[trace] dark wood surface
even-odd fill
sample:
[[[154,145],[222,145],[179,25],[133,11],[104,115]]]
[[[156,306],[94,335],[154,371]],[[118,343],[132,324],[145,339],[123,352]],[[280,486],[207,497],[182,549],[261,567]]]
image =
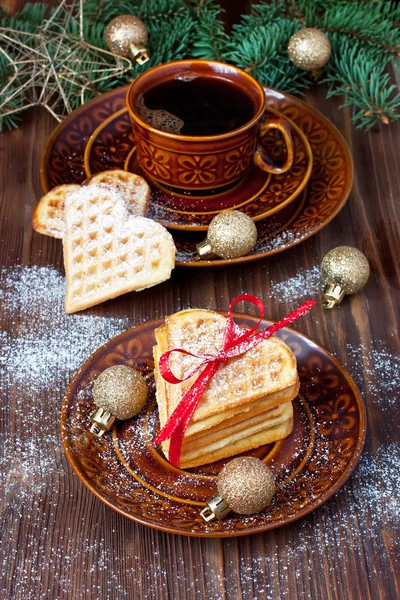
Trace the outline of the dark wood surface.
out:
[[[86,598],[152,600],[301,600],[393,600],[399,596],[398,499],[396,503],[399,427],[399,360],[398,322],[399,302],[399,153],[400,127],[393,125],[365,133],[351,126],[349,109],[338,111],[340,100],[326,100],[321,87],[307,94],[307,100],[335,123],[352,149],[355,165],[355,180],[351,197],[340,215],[319,234],[293,249],[270,259],[230,268],[201,270],[177,269],[169,282],[138,294],[131,294],[86,312],[87,317],[127,317],[131,325],[162,316],[189,306],[226,310],[231,298],[245,291],[263,298],[269,318],[278,319],[308,295],[299,288],[299,275],[309,280],[326,252],[337,245],[352,245],[364,251],[370,261],[372,273],[366,289],[329,313],[319,307],[295,327],[315,339],[345,363],[361,389],[368,411],[368,436],[360,467],[341,491],[325,505],[299,522],[272,532],[229,540],[208,540],[169,535],[135,524],[106,507],[81,484],[64,457],[58,432],[60,403],[72,372],[65,369],[53,380],[50,362],[48,386],[32,385],[28,374],[25,386],[3,377],[12,363],[15,338],[30,330],[29,310],[2,308],[1,331],[10,334],[0,351],[2,368],[1,517],[1,598],[58,600]],[[56,122],[42,109],[28,111],[19,130],[0,134],[1,179],[0,230],[1,283],[5,288],[13,277],[18,279],[16,265],[32,273],[33,266],[49,266],[63,275],[61,242],[32,232],[31,211],[41,192],[39,177],[40,153]],[[225,2],[229,17],[235,19],[246,6],[245,2]],[[47,319],[48,333],[60,326],[60,316],[57,311]],[[4,3],[11,9],[20,8],[23,3],[11,1]],[[271,284],[279,285],[280,293],[269,294]],[[281,285],[292,278],[293,290]],[[314,281],[311,297],[318,296]]]

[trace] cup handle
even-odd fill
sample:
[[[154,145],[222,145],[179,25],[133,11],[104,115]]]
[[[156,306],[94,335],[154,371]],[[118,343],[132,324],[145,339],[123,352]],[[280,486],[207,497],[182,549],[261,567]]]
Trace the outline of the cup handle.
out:
[[[287,159],[283,165],[276,165],[271,158],[266,157],[266,153],[260,143],[258,143],[253,159],[254,164],[261,169],[269,173],[273,173],[277,174],[286,172],[290,169],[293,163],[294,153],[294,145],[289,122],[285,119],[277,116],[268,117],[268,118],[261,126],[259,134],[259,138],[262,139],[270,129],[277,129],[281,131],[287,148]]]

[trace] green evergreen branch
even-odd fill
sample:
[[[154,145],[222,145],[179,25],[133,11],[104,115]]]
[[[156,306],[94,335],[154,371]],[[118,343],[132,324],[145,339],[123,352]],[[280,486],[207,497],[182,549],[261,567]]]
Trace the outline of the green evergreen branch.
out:
[[[39,3],[34,4],[28,3],[24,7],[20,12],[12,16],[2,9],[0,11],[0,26],[15,29],[22,31],[27,31],[34,34],[43,22],[46,15],[49,11],[49,7],[45,4]]]
[[[400,51],[400,43],[399,30],[395,23],[400,19],[400,6],[396,3],[384,2],[380,1],[374,2],[366,2],[343,0],[301,0],[290,3],[291,16],[298,19],[304,27],[316,27],[326,32],[342,33],[380,46],[392,54],[399,55]]]
[[[328,97],[339,95],[345,95],[346,99],[342,106],[354,106],[356,109],[351,118],[358,126],[368,129],[380,122],[386,124],[393,120],[397,120],[400,116],[397,110],[400,105],[400,94],[396,93],[397,87],[391,83],[389,73],[385,72],[386,61],[382,61],[378,51],[374,56],[369,53],[363,42],[351,40],[343,35],[337,35],[331,39],[332,47],[332,56],[328,64],[324,80],[329,84]]]
[[[234,25],[233,30],[235,34],[246,33],[251,28],[263,26],[266,26],[275,22],[279,19],[287,17],[288,7],[288,3],[283,0],[275,0],[271,2],[252,5],[252,9],[250,15],[243,15],[240,23]]]
[[[183,0],[116,0],[113,2],[106,0],[100,4],[98,0],[85,0],[84,5],[84,18],[96,22],[101,22],[106,27],[109,22],[117,16],[129,14],[137,16],[143,20],[150,19],[156,20],[165,18],[166,16],[174,14],[178,12],[188,12]]]
[[[350,30],[338,29],[331,27],[320,28],[326,33],[341,33],[351,38],[356,38],[370,44],[376,45],[384,50],[388,53],[393,55],[400,56],[400,42],[397,42],[392,46],[386,43],[381,42],[377,40],[372,40],[372,38],[364,36],[359,33]]]
[[[86,90],[85,99],[123,84],[156,64],[187,57],[221,60],[235,64],[249,72],[265,85],[300,94],[315,82],[309,74],[296,68],[289,59],[287,49],[290,38],[301,27],[318,27],[326,32],[332,44],[332,55],[320,78],[329,85],[327,97],[345,95],[343,106],[353,106],[353,121],[360,127],[368,128],[379,122],[385,123],[399,118],[400,97],[386,69],[400,51],[400,3],[392,1],[326,0],[273,0],[253,5],[251,14],[242,16],[241,22],[234,26],[230,35],[225,32],[221,6],[214,0],[94,0],[84,0],[84,38],[92,47],[107,50],[104,35],[109,21],[119,15],[132,14],[142,18],[149,32],[148,48],[150,59],[145,65],[134,64],[132,70],[123,76],[96,82],[97,76],[95,69],[91,74],[90,61],[84,49],[77,55],[82,69],[88,72],[89,85]],[[37,34],[45,18],[55,10],[40,3],[26,5],[20,13],[10,16],[0,8],[0,26]],[[67,96],[73,108],[80,104],[80,86],[72,81],[65,83]],[[66,28],[70,38],[66,46],[66,53],[79,38],[79,24],[73,20]],[[19,117],[17,112],[7,117],[0,118],[0,127],[17,127]],[[7,82],[10,66],[3,55],[0,59],[0,82]],[[17,94],[6,108],[24,110],[24,96]],[[27,38],[27,43],[34,44],[36,40]],[[6,49],[12,57],[12,47]]]
[[[400,37],[398,28],[393,26],[393,22],[389,17],[392,15],[386,10],[383,15],[380,9],[383,2],[377,2],[373,8],[357,1],[346,6],[333,8],[326,10],[319,22],[319,27],[326,32],[338,33],[342,33],[350,37],[355,37],[371,44],[375,44],[389,52],[398,55],[400,54]]]
[[[400,104],[400,96],[394,94],[395,86],[390,81],[390,76],[383,71],[387,65],[400,50],[399,28],[396,23],[400,16],[400,9],[397,4],[384,2],[366,2],[342,0],[303,0],[284,2],[280,0],[255,5],[249,15],[243,16],[240,23],[234,27],[223,58],[234,63],[251,73],[265,85],[297,93],[310,86],[312,82],[311,76],[293,66],[288,58],[287,49],[290,36],[302,27],[317,27],[327,32],[332,44],[332,56],[325,68],[325,76],[322,80],[329,83],[328,97],[345,94],[346,98],[344,106],[355,106],[353,120],[366,129],[379,121],[388,122],[398,118],[396,110]],[[382,89],[378,95],[379,85]]]
[[[291,37],[299,28],[299,22],[277,17],[274,23],[266,24],[260,24],[260,16],[258,12],[253,23],[250,15],[246,20],[246,25],[242,24],[234,29],[233,35],[223,55],[223,60],[235,64],[250,73],[264,85],[280,88],[292,92],[298,92],[310,86],[312,82],[308,75],[303,71],[299,71],[290,61],[287,51],[287,46]]]
[[[211,60],[222,60],[222,56],[223,50],[229,39],[228,35],[225,32],[224,24],[220,17],[223,11],[221,7],[215,2],[211,0],[202,0],[193,3],[193,14],[196,22],[196,26],[193,33],[192,44],[190,55],[195,58],[199,58]]]

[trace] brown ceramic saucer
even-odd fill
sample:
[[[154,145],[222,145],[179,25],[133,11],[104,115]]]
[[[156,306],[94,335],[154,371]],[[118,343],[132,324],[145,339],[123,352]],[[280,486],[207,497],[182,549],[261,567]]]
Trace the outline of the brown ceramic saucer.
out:
[[[312,152],[306,137],[298,127],[289,119],[292,128],[295,150],[294,163],[290,170],[280,175],[271,175],[254,166],[250,168],[246,174],[237,184],[225,191],[203,199],[202,195],[190,196],[171,192],[161,185],[149,180],[152,190],[147,215],[170,229],[185,230],[199,230],[206,231],[211,220],[219,212],[227,208],[238,209],[247,214],[255,221],[259,221],[274,214],[287,206],[300,195],[309,180],[312,170]],[[87,177],[110,168],[122,168],[146,177],[137,161],[130,119],[127,109],[122,109],[100,124],[90,138],[84,151],[84,164]],[[270,135],[264,139],[263,145],[269,156],[273,156],[275,162],[283,162],[286,158],[286,149],[277,130],[271,130]],[[280,114],[272,109],[267,109],[267,113]],[[180,209],[184,202],[186,209]]]
[[[351,191],[354,167],[350,151],[343,137],[333,124],[314,108],[289,94],[265,88],[266,98],[268,106],[290,118],[305,134],[311,146],[313,157],[313,167],[306,193],[294,200],[289,206],[265,220],[257,223],[258,239],[256,246],[248,256],[227,260],[223,259],[196,261],[196,245],[205,236],[200,232],[172,231],[177,249],[176,260],[178,266],[199,267],[212,267],[249,262],[281,252],[304,241],[325,227],[342,209]],[[84,167],[84,150],[87,142],[97,127],[105,120],[125,107],[126,87],[111,91],[94,99],[77,109],[57,126],[48,140],[41,157],[41,182],[45,192],[62,183],[82,183],[86,178]]]
[[[259,448],[249,453],[265,461],[274,472],[277,490],[269,509],[247,517],[231,513],[225,520],[206,523],[200,516],[200,511],[208,497],[215,492],[215,477],[228,459],[206,466],[184,471],[171,466],[152,443],[159,426],[154,390],[152,348],[155,342],[154,331],[164,320],[158,319],[126,331],[108,342],[87,360],[69,386],[62,406],[61,429],[63,445],[69,461],[83,483],[106,504],[134,521],[168,532],[202,537],[228,537],[266,531],[299,519],[317,508],[343,486],[357,464],[364,444],[366,429],[365,409],[361,396],[346,369],[327,351],[302,334],[292,329],[281,330],[278,334],[293,350],[297,358],[300,381],[300,393],[294,404],[295,423],[293,433],[285,440]],[[95,407],[92,402],[92,385],[99,373],[106,368],[118,364],[134,366],[146,374],[150,392],[147,405],[140,415],[128,421],[120,422],[100,440],[88,432]],[[239,325],[254,325],[255,317],[236,314],[235,319]],[[270,321],[263,320],[262,327],[270,326]]]

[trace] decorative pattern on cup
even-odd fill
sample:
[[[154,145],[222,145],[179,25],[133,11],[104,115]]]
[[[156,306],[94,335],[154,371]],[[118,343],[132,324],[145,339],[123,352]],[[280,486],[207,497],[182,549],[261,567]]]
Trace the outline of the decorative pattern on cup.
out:
[[[228,180],[239,176],[249,167],[254,151],[256,143],[256,138],[228,152],[225,157],[224,174],[224,178]]]
[[[138,157],[144,169],[157,180],[157,179],[170,180],[171,176],[170,154],[151,144],[144,143],[143,140],[138,141],[137,149],[138,153]]]
[[[179,176],[178,174],[179,183],[190,185],[196,184],[211,185],[216,181],[217,157],[214,155],[183,155],[177,157]]]
[[[256,143],[255,138],[226,151],[215,152],[214,154],[180,154],[166,149],[162,149],[137,135],[137,144],[138,158],[142,167],[154,180],[167,183],[178,187],[194,189],[205,189],[215,186],[223,186],[239,179],[249,166],[251,162]]]

